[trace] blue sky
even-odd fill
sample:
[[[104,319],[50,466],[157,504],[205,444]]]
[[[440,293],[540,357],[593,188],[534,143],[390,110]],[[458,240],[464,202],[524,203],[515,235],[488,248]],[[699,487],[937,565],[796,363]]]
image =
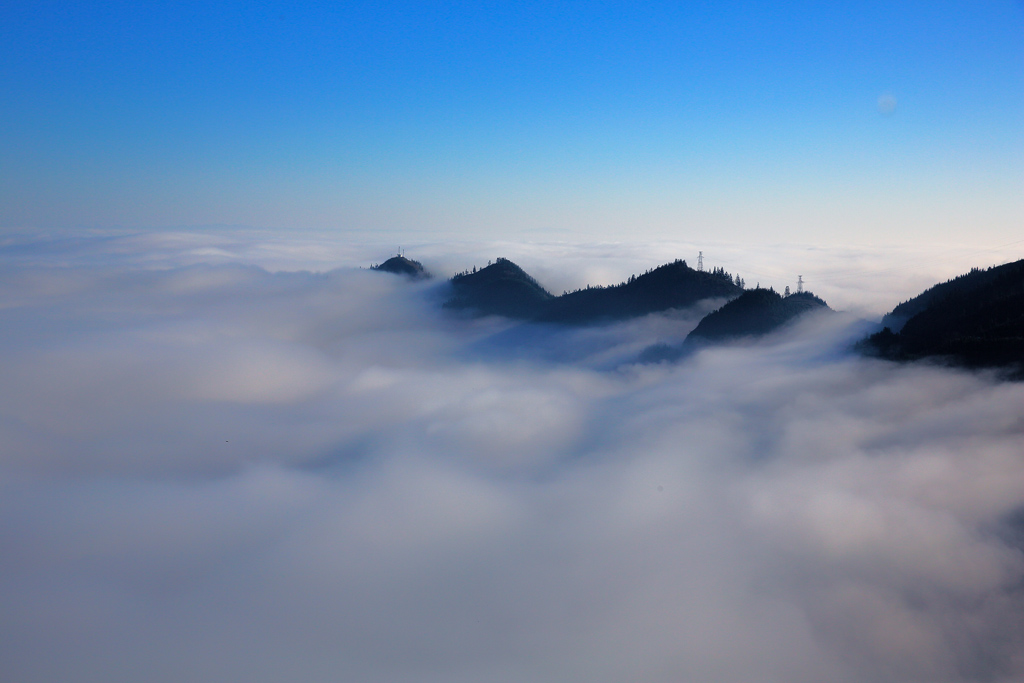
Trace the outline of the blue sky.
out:
[[[0,86],[5,94],[0,114],[0,225],[4,230],[191,227],[221,224],[300,230],[356,230],[426,239],[445,237],[513,239],[522,235],[603,239],[658,237],[851,243],[933,240],[997,246],[1020,235],[1024,205],[1024,4],[1011,2],[789,3],[389,3],[346,3],[297,7],[282,3],[82,3],[25,3],[0,9]],[[879,99],[889,97],[896,110],[880,112]]]

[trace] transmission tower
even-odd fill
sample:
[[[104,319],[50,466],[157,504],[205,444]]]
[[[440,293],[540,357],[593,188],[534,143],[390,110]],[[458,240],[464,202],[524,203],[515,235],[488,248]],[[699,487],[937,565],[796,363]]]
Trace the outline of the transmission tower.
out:
[[[698,266],[697,270],[699,271],[703,271],[703,256],[702,251],[700,251],[698,257]]]
[[[803,291],[803,284],[802,275],[798,275],[798,290],[797,288],[798,293],[802,293]]]

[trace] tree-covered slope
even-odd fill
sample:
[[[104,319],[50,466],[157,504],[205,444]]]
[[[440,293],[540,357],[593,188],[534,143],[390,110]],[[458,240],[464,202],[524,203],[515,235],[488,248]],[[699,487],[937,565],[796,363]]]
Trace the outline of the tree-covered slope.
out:
[[[783,297],[772,289],[758,289],[749,290],[703,318],[697,326],[686,338],[688,343],[722,341],[738,337],[762,335],[775,330],[804,313],[815,310],[831,310],[823,300],[808,292],[797,293]]]
[[[949,296],[978,290],[1007,274],[1019,271],[1024,260],[982,270],[974,267],[970,272],[934,286],[909,300],[898,305],[882,319],[882,324],[897,333],[909,319]]]
[[[591,287],[564,294],[547,302],[536,318],[541,321],[571,324],[582,324],[604,320],[624,319],[672,309],[690,306],[703,299],[712,298],[732,298],[740,295],[743,288],[722,270],[700,271],[689,268],[684,260],[676,260],[614,286],[604,287]]]
[[[378,265],[372,266],[370,269],[385,272],[409,276],[415,279],[422,279],[429,278],[430,275],[419,261],[412,260],[400,255],[397,255]]]
[[[735,280],[723,270],[699,271],[690,268],[681,259],[659,267],[614,286],[606,287],[590,287],[554,297],[518,266],[507,259],[499,258],[496,262],[482,269],[459,274],[452,278],[453,295],[444,306],[454,309],[468,309],[484,314],[495,314],[540,322],[576,325],[625,319],[676,308],[687,307],[707,298],[734,298],[743,291],[740,278]]]
[[[517,265],[505,258],[498,258],[494,263],[482,269],[458,274],[451,279],[453,296],[444,304],[446,308],[471,311],[482,314],[493,314],[516,318],[527,319],[535,317],[541,311],[544,304],[552,299],[552,295]]]
[[[897,307],[882,322],[906,319],[897,332],[888,326],[861,343],[861,349],[868,353],[895,360],[910,360],[927,357],[943,357],[954,363],[974,367],[1014,366],[1019,370],[1024,367],[1024,260],[984,270],[977,270],[936,286]]]

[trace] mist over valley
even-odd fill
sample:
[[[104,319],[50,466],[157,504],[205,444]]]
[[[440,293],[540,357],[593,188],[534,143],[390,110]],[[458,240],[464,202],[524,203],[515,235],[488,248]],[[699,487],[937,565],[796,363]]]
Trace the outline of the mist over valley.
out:
[[[353,252],[350,266],[309,270],[253,266],[270,247],[256,237],[212,245],[205,236],[163,235],[59,245],[45,240],[0,250],[0,454],[3,631],[0,658],[12,680],[282,680],[480,681],[563,680],[1012,681],[1024,674],[1022,511],[1024,507],[1024,383],[1007,381],[997,371],[873,358],[853,349],[879,322],[856,313],[811,311],[760,335],[701,346],[674,362],[640,363],[645,348],[682,342],[729,299],[704,299],[692,306],[581,325],[463,314],[450,308],[444,245],[421,247],[428,280],[358,267],[374,261]],[[532,247],[515,257],[533,271],[552,272],[572,261],[562,247],[553,261]]]

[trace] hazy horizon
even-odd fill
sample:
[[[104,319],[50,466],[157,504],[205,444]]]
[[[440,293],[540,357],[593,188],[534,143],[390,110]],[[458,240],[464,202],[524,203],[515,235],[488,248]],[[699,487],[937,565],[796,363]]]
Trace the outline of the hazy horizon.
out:
[[[988,249],[1016,239],[1024,214],[1024,40],[1024,6],[1010,0],[977,3],[929,2],[645,4],[493,3],[478,6],[417,2],[320,4],[171,3],[9,4],[1,11],[0,80],[7,98],[0,116],[0,229],[111,228],[157,229],[222,224],[281,230],[360,230],[452,239],[521,240],[525,235],[573,231],[599,239],[715,238],[730,243],[766,240],[827,245],[900,241],[971,243]]]

